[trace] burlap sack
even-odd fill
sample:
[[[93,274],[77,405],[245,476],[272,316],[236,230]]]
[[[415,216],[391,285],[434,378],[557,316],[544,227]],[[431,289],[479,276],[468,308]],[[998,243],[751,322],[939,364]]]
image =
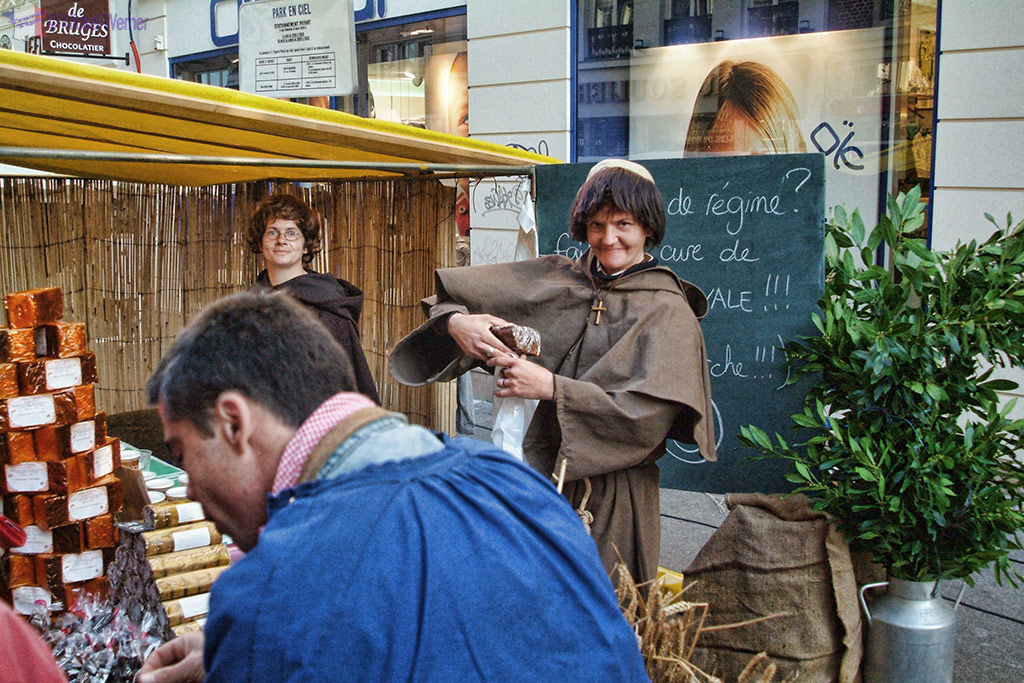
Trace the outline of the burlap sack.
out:
[[[703,633],[692,663],[731,682],[757,652],[766,651],[779,668],[779,679],[799,670],[799,682],[822,681],[858,682],[862,647],[862,625],[853,568],[847,542],[826,513],[813,510],[804,496],[779,497],[756,494],[736,494],[725,497],[730,513],[683,574],[697,584],[685,593],[688,601],[710,603],[709,625],[737,623],[781,612],[785,615],[747,626]]]

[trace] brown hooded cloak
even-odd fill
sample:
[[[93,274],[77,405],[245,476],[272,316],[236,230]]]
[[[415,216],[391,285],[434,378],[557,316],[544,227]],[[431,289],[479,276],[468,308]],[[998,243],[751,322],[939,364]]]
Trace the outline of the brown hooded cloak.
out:
[[[697,444],[704,459],[716,460],[707,358],[699,320],[707,311],[707,298],[696,286],[681,280],[669,269],[655,266],[607,282],[590,276],[590,251],[575,262],[557,255],[520,262],[438,270],[435,274],[436,295],[422,301],[429,320],[398,343],[391,355],[389,367],[396,380],[413,385],[452,379],[480,361],[464,355],[443,328],[450,313],[488,313],[540,331],[541,355],[533,360],[555,373],[554,400],[540,402],[524,438],[523,449],[528,462],[544,474],[556,474],[566,460],[565,495],[576,509],[586,509],[593,517],[591,531],[609,572],[620,555],[638,583],[655,578],[660,548],[659,471],[655,461],[664,454],[666,437]],[[597,322],[598,301],[603,309]]]

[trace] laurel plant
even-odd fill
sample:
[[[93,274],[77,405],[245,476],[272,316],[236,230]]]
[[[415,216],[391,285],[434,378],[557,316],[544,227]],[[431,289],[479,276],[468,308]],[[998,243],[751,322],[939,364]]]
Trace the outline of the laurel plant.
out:
[[[986,241],[959,245],[947,252],[933,252],[917,234],[925,219],[918,189],[888,199],[886,213],[873,230],[866,230],[859,213],[836,208],[827,224],[825,242],[826,282],[814,321],[818,334],[798,338],[785,346],[793,381],[811,378],[801,413],[791,416],[798,434],[792,445],[777,433],[774,440],[754,425],[741,428],[740,442],[792,464],[786,478],[841,521],[852,549],[869,552],[895,578],[917,581],[962,578],[973,584],[973,574],[992,565],[996,579],[1016,586],[1022,575],[1010,564],[1009,553],[1021,547],[1024,518],[1024,420],[1013,418],[1014,402],[999,393],[1016,390],[1017,382],[999,376],[998,367],[1024,367],[1024,228],[1008,215],[1004,230],[986,213],[997,230]],[[888,267],[876,264],[876,254],[888,253]]]

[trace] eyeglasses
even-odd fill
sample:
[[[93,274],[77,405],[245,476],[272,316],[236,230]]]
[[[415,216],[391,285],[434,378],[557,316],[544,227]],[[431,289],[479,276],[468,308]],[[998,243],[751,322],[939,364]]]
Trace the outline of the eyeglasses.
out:
[[[292,228],[284,231],[283,235],[288,242],[295,242],[302,238],[302,233],[300,230]],[[283,234],[277,230],[278,229],[271,228],[266,231],[263,236],[264,241],[275,241]]]

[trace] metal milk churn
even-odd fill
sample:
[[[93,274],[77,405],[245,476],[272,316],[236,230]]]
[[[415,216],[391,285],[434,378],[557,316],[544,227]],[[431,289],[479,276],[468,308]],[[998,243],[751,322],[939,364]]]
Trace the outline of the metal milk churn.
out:
[[[955,609],[961,597],[952,608],[936,593],[937,582],[920,582],[891,579],[886,582],[867,584],[860,589],[860,602],[868,621],[867,642],[862,670],[863,683],[951,683],[953,676],[955,625]],[[865,600],[865,590],[888,586],[885,595],[874,602],[870,609]]]

